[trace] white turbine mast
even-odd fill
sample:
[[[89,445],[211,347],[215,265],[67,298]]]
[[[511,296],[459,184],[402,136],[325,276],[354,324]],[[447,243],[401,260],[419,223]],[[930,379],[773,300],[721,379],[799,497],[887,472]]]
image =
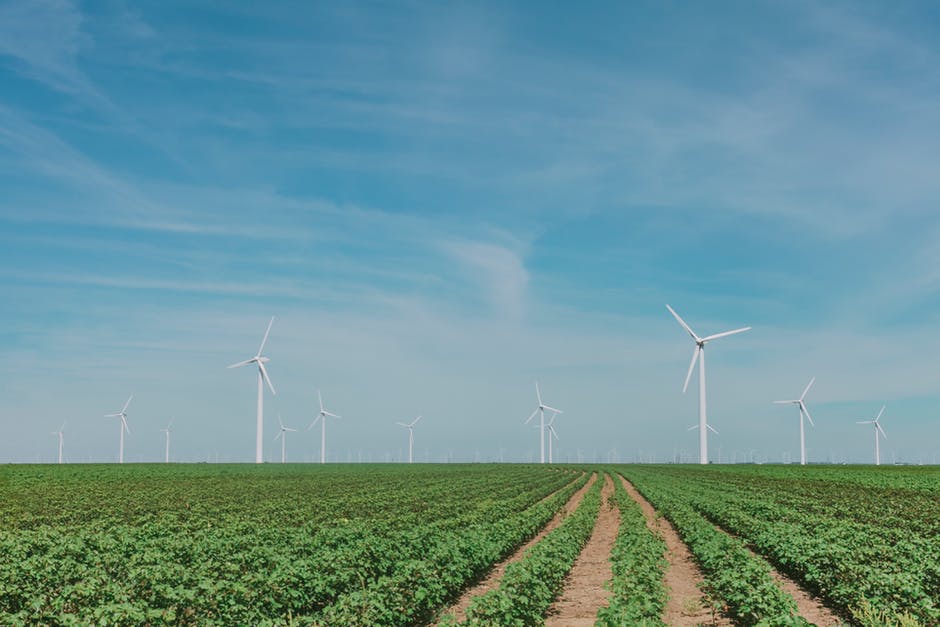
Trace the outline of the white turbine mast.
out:
[[[320,390],[318,390],[319,410],[318,414],[308,428],[308,430],[312,429],[320,420],[321,424],[321,457],[320,464],[326,464],[325,432],[326,420],[327,417],[336,418],[341,418],[341,416],[325,410],[322,397]]]
[[[804,416],[808,419],[811,425],[816,426],[805,403],[805,398],[808,392],[814,383],[816,377],[813,377],[805,388],[802,394],[798,399],[777,401],[772,402],[776,404],[794,404],[798,406],[800,418],[800,451],[801,465],[806,465],[806,455],[804,425]]]
[[[858,421],[857,424],[874,424],[875,450],[875,465],[880,465],[880,451],[879,434],[887,440],[887,436],[880,424],[879,420],[882,416],[886,408],[884,404],[875,419],[868,421]]]
[[[228,368],[235,368],[253,364],[258,364],[258,386],[256,432],[256,450],[255,463],[263,463],[263,390],[265,382],[273,395],[277,395],[267,372],[264,364],[268,362],[269,358],[262,355],[264,347],[275,318],[272,316],[258,351],[255,356],[247,360],[230,365]]]
[[[408,440],[409,447],[408,462],[409,464],[413,463],[413,431],[414,427],[423,416],[418,415],[411,423],[396,422],[396,424],[409,430],[409,442]]]
[[[563,411],[544,404],[541,398],[539,385],[537,381],[535,383],[538,404],[536,408],[526,420],[524,424],[528,424],[537,414],[540,416],[539,430],[540,446],[540,463],[546,463],[545,452],[545,438],[544,433],[546,425],[544,418],[544,414],[545,410],[553,411],[555,415],[563,413]]]
[[[58,464],[63,464],[63,456],[64,434],[64,428],[66,423],[64,421],[58,430],[50,433],[58,437]]]
[[[130,435],[130,431],[127,422],[127,409],[134,395],[131,395],[127,400],[120,412],[112,414],[105,415],[106,418],[116,417],[120,418],[119,463],[123,464],[124,458],[124,437],[125,431]]]
[[[171,430],[173,423],[173,419],[171,419],[167,427],[159,430],[165,434],[165,458],[164,463],[169,463],[170,436]]]
[[[683,387],[683,393],[686,392],[691,376],[697,361],[699,365],[699,436],[700,464],[708,464],[707,439],[707,431],[711,428],[707,423],[705,360],[704,349],[706,344],[713,340],[744,332],[751,329],[749,326],[704,337],[699,337],[667,303],[666,307],[679,323],[691,336],[695,344],[692,358]]]
[[[280,428],[278,433],[275,437],[275,440],[281,439],[282,450],[281,461],[282,465],[286,460],[286,432],[296,432],[296,429],[285,426],[283,422],[280,414],[278,414],[278,420]]]

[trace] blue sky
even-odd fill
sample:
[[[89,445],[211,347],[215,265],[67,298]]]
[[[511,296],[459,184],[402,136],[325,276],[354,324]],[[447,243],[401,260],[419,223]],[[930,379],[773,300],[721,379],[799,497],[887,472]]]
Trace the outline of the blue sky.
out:
[[[126,458],[135,462],[161,457],[161,427],[174,417],[174,459],[246,461],[253,456],[255,387],[252,372],[224,367],[253,355],[270,315],[277,315],[267,352],[278,396],[266,399],[269,458],[278,457],[275,413],[303,428],[314,415],[318,387],[344,421],[329,425],[329,459],[395,459],[408,442],[395,421],[425,414],[414,435],[417,459],[527,459],[537,448],[537,434],[521,424],[534,403],[533,380],[542,381],[547,401],[567,411],[558,421],[560,458],[653,455],[661,460],[696,451],[697,391],[680,394],[692,344],[663,307],[670,302],[701,335],[752,324],[754,331],[709,345],[709,408],[713,455],[797,456],[797,417],[769,401],[796,396],[812,375],[818,379],[808,401],[819,426],[807,434],[810,459],[870,460],[871,433],[859,425],[886,403],[884,456],[929,461],[940,451],[940,382],[936,371],[940,314],[939,10],[933,3],[579,3],[307,3],[251,5],[12,0],[0,7],[0,311],[0,461],[49,461],[56,453],[53,432],[65,419],[67,459],[108,462],[116,457],[117,426],[104,418],[133,393]],[[318,434],[304,431],[287,442],[290,459],[318,458]]]

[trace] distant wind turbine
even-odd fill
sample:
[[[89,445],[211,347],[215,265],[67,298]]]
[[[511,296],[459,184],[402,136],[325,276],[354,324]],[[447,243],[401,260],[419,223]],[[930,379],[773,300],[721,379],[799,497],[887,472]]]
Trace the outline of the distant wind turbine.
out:
[[[169,463],[169,459],[170,437],[171,429],[173,422],[172,418],[167,427],[159,430],[165,434],[165,463]]]
[[[127,415],[126,411],[134,395],[131,395],[128,399],[119,413],[105,415],[104,417],[120,417],[120,433],[119,456],[119,463],[123,464],[124,458],[124,436],[125,430],[128,434],[130,433],[127,421]]]
[[[804,428],[804,414],[812,426],[816,426],[805,404],[804,400],[816,377],[812,377],[799,399],[790,400],[774,401],[775,404],[795,404],[798,406],[800,415],[800,449],[801,465],[806,465],[806,454]]]
[[[409,449],[408,462],[409,464],[413,463],[413,431],[414,427],[423,416],[418,415],[411,423],[396,422],[396,424],[405,428],[409,429]]]
[[[712,340],[740,333],[752,329],[747,327],[711,335],[703,338],[699,337],[667,303],[666,307],[679,323],[691,336],[695,343],[695,347],[690,365],[683,388],[683,393],[685,393],[697,361],[699,362],[699,434],[700,464],[708,464],[707,443],[707,431],[712,428],[707,424],[706,393],[705,360],[704,351],[705,345]]]
[[[64,427],[66,423],[64,421],[58,430],[50,434],[58,436],[58,464],[63,464],[63,455],[64,433]]]
[[[286,432],[296,432],[296,429],[285,426],[283,422],[280,414],[278,414],[278,420],[280,427],[278,434],[275,436],[275,440],[281,439],[282,448],[281,463],[285,463],[286,459]]]
[[[539,431],[540,437],[540,463],[545,463],[545,439],[544,434],[545,426],[544,414],[545,410],[553,411],[556,415],[564,412],[544,404],[541,398],[539,384],[535,382],[538,404],[536,408],[524,423],[527,424],[538,414],[540,417]]]
[[[875,465],[880,465],[880,455],[879,434],[887,439],[886,434],[881,426],[879,421],[883,414],[886,408],[884,404],[875,419],[868,421],[858,421],[857,424],[874,424],[875,448]]]
[[[257,409],[256,436],[256,456],[255,463],[263,463],[263,390],[265,382],[273,395],[277,395],[266,370],[264,364],[268,362],[270,358],[262,356],[263,350],[275,318],[272,316],[258,351],[255,356],[247,360],[230,365],[228,368],[235,368],[253,364],[258,364],[258,386]]]
[[[553,414],[550,420],[546,425],[548,429],[549,433],[548,441],[549,447],[548,461],[550,464],[553,463],[553,446],[552,439],[558,440],[559,439],[556,431],[553,425],[555,419],[558,413]]]
[[[326,417],[338,418],[342,417],[326,410],[324,408],[321,392],[318,389],[319,412],[308,428],[308,430],[312,429],[319,420],[321,423],[321,464],[325,464],[326,460],[325,437],[325,433]]]

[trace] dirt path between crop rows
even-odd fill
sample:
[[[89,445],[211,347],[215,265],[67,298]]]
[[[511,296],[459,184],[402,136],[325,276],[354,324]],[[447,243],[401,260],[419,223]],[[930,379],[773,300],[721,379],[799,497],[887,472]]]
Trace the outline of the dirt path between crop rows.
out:
[[[714,615],[707,607],[707,602],[699,586],[704,580],[702,573],[687,547],[671,523],[663,517],[657,515],[655,509],[625,478],[620,477],[627,492],[640,506],[646,518],[647,526],[662,537],[667,547],[666,556],[668,563],[664,580],[669,596],[662,620],[668,625],[676,627],[694,627],[701,625],[729,626],[734,624],[725,617]]]
[[[620,527],[620,511],[610,500],[614,492],[614,483],[609,475],[605,475],[603,488],[601,493],[602,503],[592,534],[573,565],[566,579],[564,588],[561,595],[549,609],[545,625],[549,627],[575,627],[579,626],[594,627],[597,611],[608,603],[609,592],[604,586],[613,576],[610,560],[610,555]]]
[[[596,472],[581,489],[575,492],[569,500],[539,533],[518,549],[507,559],[495,565],[488,575],[479,583],[465,591],[461,597],[452,605],[440,613],[442,617],[452,613],[458,621],[466,620],[466,612],[472,599],[498,587],[507,565],[520,560],[528,550],[544,537],[548,533],[559,526],[564,519],[577,508],[585,494],[597,479]]]

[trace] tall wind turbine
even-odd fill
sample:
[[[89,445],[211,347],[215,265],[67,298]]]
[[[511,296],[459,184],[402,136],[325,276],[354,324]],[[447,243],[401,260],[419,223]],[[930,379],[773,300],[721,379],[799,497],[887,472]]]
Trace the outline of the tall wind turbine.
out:
[[[172,418],[167,427],[159,430],[165,434],[165,463],[169,463],[169,456],[170,438],[171,428],[173,423]]]
[[[63,455],[64,433],[64,427],[66,423],[64,421],[58,430],[50,434],[58,436],[58,464],[63,464]]]
[[[707,432],[710,427],[707,422],[705,363],[704,348],[707,343],[716,339],[740,333],[752,329],[747,327],[711,335],[703,338],[698,336],[667,303],[666,307],[679,323],[691,336],[695,344],[693,355],[683,388],[683,393],[686,392],[692,373],[697,361],[699,362],[699,430],[700,464],[708,464],[707,445]]]
[[[131,395],[128,399],[119,413],[105,415],[105,417],[120,417],[120,433],[119,456],[119,463],[123,464],[124,452],[124,435],[125,431],[129,434],[130,432],[127,423],[127,416],[126,411],[134,395]]]
[[[806,455],[804,429],[804,414],[812,426],[816,426],[805,404],[804,400],[816,377],[812,377],[799,399],[790,400],[774,401],[775,404],[795,404],[798,406],[800,415],[800,445],[801,465],[806,465]]]
[[[544,404],[541,398],[539,384],[535,382],[538,404],[536,408],[524,423],[527,424],[538,414],[540,417],[539,434],[540,432],[540,463],[545,463],[545,441],[544,434],[545,426],[544,414],[545,410],[553,411],[556,415],[564,412]]]
[[[422,416],[418,415],[411,423],[396,422],[396,424],[405,428],[409,429],[409,449],[408,462],[410,465],[413,461],[413,431],[414,427],[418,422]]]
[[[280,429],[278,433],[275,437],[275,440],[281,439],[282,448],[281,463],[285,463],[286,459],[286,432],[296,432],[296,429],[285,426],[283,422],[280,414],[278,414],[278,418]]]
[[[875,465],[880,465],[880,456],[879,433],[887,440],[887,437],[879,421],[883,414],[887,406],[883,406],[874,420],[857,422],[857,424],[874,424],[875,448]]]
[[[270,358],[262,356],[263,350],[269,334],[272,325],[275,318],[272,316],[265,333],[262,342],[256,355],[250,359],[228,366],[228,368],[235,368],[247,365],[254,364],[258,364],[258,386],[257,409],[256,436],[256,463],[263,463],[263,390],[265,382],[273,395],[276,395],[275,390],[267,373],[264,364],[268,362]]]
[[[326,417],[341,418],[340,416],[325,410],[320,390],[318,390],[319,410],[318,414],[308,428],[308,430],[312,429],[319,420],[321,423],[321,464],[325,464],[326,460],[325,447],[325,433]]]

